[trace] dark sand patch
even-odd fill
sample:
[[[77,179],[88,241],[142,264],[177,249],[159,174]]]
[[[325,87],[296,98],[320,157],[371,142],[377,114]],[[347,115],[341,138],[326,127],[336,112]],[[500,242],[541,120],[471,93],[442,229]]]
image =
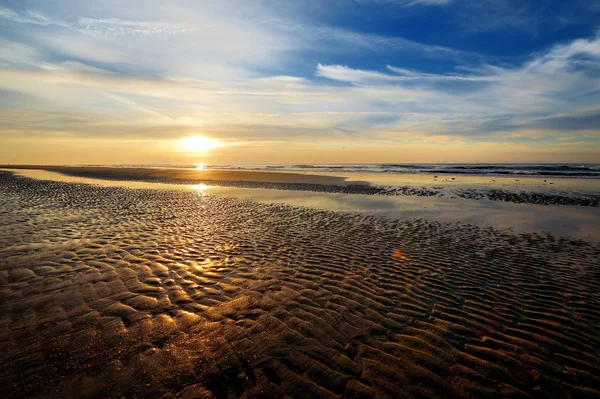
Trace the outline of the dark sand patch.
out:
[[[254,397],[598,397],[600,382],[600,297],[598,292],[600,249],[599,244],[530,234],[517,235],[473,226],[391,220],[200,196],[189,192],[121,189],[31,180],[0,173],[0,387],[4,397]]]
[[[17,169],[37,169],[53,171],[72,176],[99,178],[110,180],[132,180],[154,182],[189,184],[196,184],[204,182],[232,182],[236,183],[251,182],[290,184],[309,184],[342,185],[346,184],[363,185],[365,182],[358,182],[346,183],[344,178],[340,177],[321,175],[313,175],[298,173],[258,171],[218,170],[173,169],[161,168],[128,168],[106,167],[86,167],[18,165],[16,166],[0,166],[0,168]]]

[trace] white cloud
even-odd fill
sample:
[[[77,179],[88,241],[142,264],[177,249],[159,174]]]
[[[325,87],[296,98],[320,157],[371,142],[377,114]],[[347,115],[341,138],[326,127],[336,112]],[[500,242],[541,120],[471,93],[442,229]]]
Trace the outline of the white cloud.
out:
[[[593,102],[592,98],[600,99],[600,82],[598,78],[600,54],[600,34],[592,38],[576,40],[569,43],[555,46],[518,67],[508,68],[485,65],[475,68],[463,69],[465,73],[452,75],[423,73],[387,65],[387,69],[393,74],[374,71],[361,70],[339,65],[317,65],[316,76],[349,83],[362,87],[375,87],[382,92],[390,92],[408,88],[424,94],[415,98],[411,109],[420,109],[424,114],[422,119],[430,125],[434,121],[438,128],[428,127],[432,131],[440,131],[454,134],[483,135],[496,136],[539,124],[538,116],[562,113],[576,113]],[[405,117],[399,117],[397,121],[391,124],[392,129],[401,129],[408,125]],[[449,112],[457,117],[440,120],[431,116],[441,112]],[[447,90],[446,84],[452,84],[451,90]],[[596,66],[590,71],[589,62]],[[470,117],[460,114],[466,112]],[[581,67],[584,61],[586,68]]]
[[[355,84],[378,83],[392,82],[402,80],[398,77],[374,71],[361,70],[349,68],[348,66],[336,65],[326,65],[318,64],[316,74],[316,76]]]
[[[470,59],[479,59],[480,55],[475,53],[446,47],[426,44],[396,36],[386,36],[369,33],[357,32],[335,27],[306,24],[289,24],[287,25],[279,25],[278,28],[298,39],[302,39],[300,46],[310,46],[314,48],[321,48],[329,54],[342,51],[346,54],[370,52],[374,53],[387,54],[391,52],[415,53],[422,57],[459,60]]]
[[[492,76],[481,76],[473,74],[471,75],[458,75],[436,74],[420,73],[402,68],[398,68],[387,64],[387,69],[401,76],[395,76],[399,80],[421,80],[444,81],[455,81],[459,82],[462,81],[483,82],[496,80],[496,78]]]
[[[391,73],[354,69],[347,66],[318,64],[316,74],[322,78],[349,83],[345,86],[330,85],[325,82],[285,75],[259,78],[238,75],[235,80],[221,81],[174,77],[137,77],[104,70],[77,62],[55,64],[45,63],[39,69],[3,68],[0,74],[0,88],[24,93],[38,99],[32,106],[37,107],[47,104],[81,113],[102,115],[101,119],[110,118],[138,134],[160,126],[161,131],[179,132],[199,126],[222,138],[232,134],[256,140],[272,138],[279,134],[303,137],[336,133],[390,139],[395,137],[472,136],[481,140],[508,137],[539,136],[543,130],[535,129],[535,124],[552,123],[552,114],[560,114],[561,121],[569,121],[568,116],[590,102],[587,95],[600,92],[600,82],[577,65],[583,59],[599,59],[599,37],[595,37],[556,46],[518,67],[507,68],[485,65],[450,75],[425,73],[391,66],[385,68]],[[570,133],[563,130],[547,136],[562,137]],[[446,84],[452,84],[453,90],[447,91]],[[583,95],[583,103],[576,99]]]
[[[449,75],[421,73],[405,69],[387,65],[387,69],[394,73],[393,75],[375,71],[353,69],[347,66],[337,65],[326,65],[318,64],[316,74],[316,76],[356,84],[388,84],[392,82],[427,81],[482,82],[498,80],[495,76],[462,75]]]
[[[238,75],[245,76],[253,67],[276,67],[283,53],[293,48],[295,39],[290,35],[277,34],[265,21],[256,18],[260,10],[256,10],[250,15],[241,7],[236,8],[224,3],[203,4],[172,3],[164,13],[161,2],[145,1],[142,8],[133,7],[131,3],[122,4],[115,8],[103,8],[103,3],[73,3],[63,0],[65,7],[57,7],[54,11],[74,7],[83,15],[72,20],[72,12],[49,16],[44,11],[32,10],[18,12],[5,8],[0,8],[0,18],[23,25],[22,29],[16,30],[23,41],[33,44],[43,51],[79,61],[100,63],[106,66],[110,64],[117,69],[139,73],[188,76],[214,79],[224,75],[225,79]],[[90,17],[94,14],[108,13],[107,17]],[[269,14],[265,11],[264,18],[270,20]]]
[[[391,65],[380,65],[381,71],[357,69],[347,65],[317,64],[315,75],[321,79],[294,77],[284,67],[298,51],[316,50],[316,54],[415,54],[419,56],[477,60],[477,55],[400,38],[361,33],[292,18],[250,4],[218,2],[211,4],[178,2],[168,7],[152,1],[136,15],[135,7],[128,3],[122,7],[94,13],[84,3],[73,3],[75,19],[32,11],[16,12],[0,7],[0,18],[24,25],[18,41],[3,40],[0,44],[0,88],[28,96],[31,118],[55,124],[56,129],[82,135],[92,132],[174,135],[201,127],[215,136],[235,135],[259,140],[276,137],[316,137],[339,134],[353,135],[365,138],[424,137],[508,136],[525,127],[533,132],[531,125],[556,113],[570,114],[585,104],[589,109],[590,97],[600,90],[600,81],[590,74],[598,69],[600,41],[598,36],[556,46],[517,67],[509,68],[484,64],[444,74],[427,73]],[[66,123],[71,119],[42,117],[45,112],[54,115],[60,111],[74,115],[85,115],[84,122]],[[263,70],[281,70],[269,77]]]
[[[116,15],[129,15],[134,18],[111,17],[105,18],[80,17],[72,21],[58,17],[49,17],[40,11],[34,10],[19,13],[5,8],[0,8],[0,16],[18,23],[63,27],[64,31],[49,31],[41,37],[55,51],[62,49],[64,54],[100,62],[109,52],[131,54],[132,59],[139,60],[141,56],[149,61],[158,61],[162,58],[193,58],[193,54],[201,54],[203,62],[214,63],[213,59],[240,61],[272,66],[277,59],[285,56],[285,52],[307,49],[328,53],[333,52],[355,53],[368,52],[383,53],[393,51],[413,52],[432,58],[471,59],[479,57],[477,54],[439,46],[425,44],[399,37],[357,32],[337,27],[314,23],[303,18],[283,17],[275,12],[281,12],[281,7],[267,7],[267,3],[255,2],[252,7],[234,7],[234,3],[196,4],[188,7],[176,2],[164,13],[160,13],[156,4],[149,2],[144,8],[141,16],[128,7],[120,6]],[[39,39],[39,32],[35,30],[33,40]],[[104,62],[115,62],[114,57],[110,56]],[[132,61],[122,57],[118,61]],[[152,54],[154,59],[148,59]]]

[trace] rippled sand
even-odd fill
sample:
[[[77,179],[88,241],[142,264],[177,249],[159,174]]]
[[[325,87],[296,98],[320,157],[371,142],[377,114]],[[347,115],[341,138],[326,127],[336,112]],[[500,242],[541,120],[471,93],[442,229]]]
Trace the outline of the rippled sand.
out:
[[[185,191],[136,190],[31,180],[0,173],[0,390],[3,397],[171,397],[193,398],[262,397],[475,397],[599,397],[600,369],[600,244],[537,235],[518,235],[473,226],[387,219],[212,197]]]

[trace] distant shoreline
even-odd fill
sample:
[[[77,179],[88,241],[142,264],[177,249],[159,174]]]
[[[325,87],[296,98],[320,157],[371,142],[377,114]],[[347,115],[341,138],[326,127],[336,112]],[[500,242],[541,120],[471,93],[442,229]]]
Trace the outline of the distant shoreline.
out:
[[[55,169],[76,168],[127,169],[196,170],[215,171],[264,172],[315,174],[331,173],[370,174],[393,174],[469,176],[486,176],[516,178],[545,178],[600,179],[600,164],[560,163],[493,163],[485,164],[465,163],[403,164],[399,163],[361,164],[241,164],[237,165],[215,164],[125,164],[121,165],[113,164],[47,165],[4,165],[0,167],[11,168],[51,168]]]

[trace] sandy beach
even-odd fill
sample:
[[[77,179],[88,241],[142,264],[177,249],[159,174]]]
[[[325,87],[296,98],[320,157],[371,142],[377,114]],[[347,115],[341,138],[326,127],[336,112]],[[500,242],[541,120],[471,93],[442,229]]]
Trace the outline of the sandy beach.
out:
[[[138,0],[7,0],[0,5],[0,399],[505,399],[600,399],[600,1],[443,0],[248,1]]]
[[[556,178],[550,181],[546,178],[478,177],[455,175],[434,176],[428,175],[420,175],[324,173],[300,173],[269,171],[225,170],[208,170],[165,168],[82,167],[70,166],[0,165],[0,169],[19,170],[41,170],[59,173],[66,176],[110,180],[193,185],[194,184],[207,184],[217,186],[352,194],[395,196],[416,196],[423,197],[444,196],[478,200],[482,199],[505,202],[531,204],[600,207],[600,187],[595,179],[574,179]]]
[[[0,354],[0,389],[3,397],[179,397],[183,398],[288,397],[358,398],[467,397],[599,397],[600,299],[598,295],[600,243],[542,234],[518,234],[498,229],[417,219],[404,220],[206,195],[192,191],[137,189],[30,179],[0,171]],[[293,183],[299,177],[281,173],[278,182]],[[265,177],[252,174],[250,182]],[[341,182],[334,177],[325,184]]]

